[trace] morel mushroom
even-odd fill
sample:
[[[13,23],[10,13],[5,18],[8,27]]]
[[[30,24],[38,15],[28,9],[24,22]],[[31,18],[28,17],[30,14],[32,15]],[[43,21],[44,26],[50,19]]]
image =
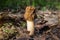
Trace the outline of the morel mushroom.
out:
[[[34,34],[34,13],[33,13],[35,9],[36,8],[32,6],[28,6],[28,8],[27,6],[25,12],[24,17],[27,23],[27,31],[28,31],[30,36]]]

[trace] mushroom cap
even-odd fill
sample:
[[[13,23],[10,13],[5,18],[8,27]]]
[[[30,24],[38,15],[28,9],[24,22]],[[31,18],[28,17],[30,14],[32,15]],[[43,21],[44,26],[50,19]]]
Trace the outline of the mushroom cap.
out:
[[[29,20],[30,21],[34,20],[34,15],[36,14],[33,13],[35,9],[35,7],[31,6],[27,6],[25,10],[25,12],[24,16],[25,20]]]

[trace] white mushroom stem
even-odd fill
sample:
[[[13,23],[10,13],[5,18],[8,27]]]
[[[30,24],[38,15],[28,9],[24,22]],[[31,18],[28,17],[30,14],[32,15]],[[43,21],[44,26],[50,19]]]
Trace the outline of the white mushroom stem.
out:
[[[33,35],[34,33],[34,21],[31,21],[27,20],[27,31],[31,32],[29,34],[29,35]]]

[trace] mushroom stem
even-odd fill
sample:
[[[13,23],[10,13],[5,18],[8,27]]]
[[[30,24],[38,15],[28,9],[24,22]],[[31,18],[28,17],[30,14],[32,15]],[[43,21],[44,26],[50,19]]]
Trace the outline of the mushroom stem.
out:
[[[28,34],[30,35],[34,35],[34,22],[32,21],[28,21],[27,19],[27,31],[31,32]]]

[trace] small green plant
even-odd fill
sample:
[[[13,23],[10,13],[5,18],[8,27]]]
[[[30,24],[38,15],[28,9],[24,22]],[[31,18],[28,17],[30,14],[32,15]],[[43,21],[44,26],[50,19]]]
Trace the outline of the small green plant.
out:
[[[35,0],[32,0],[32,3],[31,0],[26,0],[27,7],[28,6],[35,6]]]
[[[26,23],[25,22],[21,22],[21,25],[24,29],[26,27]]]
[[[41,7],[43,8],[40,10],[44,11],[48,8],[44,7]]]
[[[27,7],[28,6],[30,5],[30,0],[26,0]]]
[[[35,6],[35,0],[32,0],[32,6]]]

